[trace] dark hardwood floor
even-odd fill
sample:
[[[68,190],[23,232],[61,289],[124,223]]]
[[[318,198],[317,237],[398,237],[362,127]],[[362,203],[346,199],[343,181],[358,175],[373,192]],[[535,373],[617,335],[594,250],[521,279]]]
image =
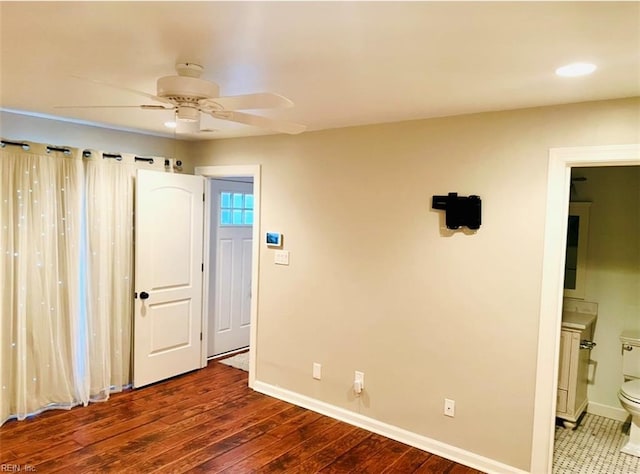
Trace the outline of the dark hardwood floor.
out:
[[[139,473],[158,472],[291,473],[437,473],[470,474],[478,471],[369,432],[253,391],[247,387],[247,373],[216,362],[210,362],[207,368],[144,388],[113,395],[108,402],[65,410],[52,410],[21,422],[10,421],[0,428],[0,467],[2,471],[25,472],[135,472]]]

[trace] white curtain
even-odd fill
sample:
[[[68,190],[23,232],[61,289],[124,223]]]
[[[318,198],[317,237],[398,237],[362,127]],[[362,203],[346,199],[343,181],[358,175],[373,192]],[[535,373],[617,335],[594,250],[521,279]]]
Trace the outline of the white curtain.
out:
[[[80,307],[80,282],[77,269],[80,263],[80,232],[82,215],[83,174],[81,156],[53,151],[47,154],[45,147],[32,146],[28,152],[15,147],[0,151],[0,221],[2,226],[0,237],[0,270],[1,312],[0,361],[2,383],[0,401],[0,422],[13,415],[21,419],[29,414],[51,407],[70,407],[78,403],[81,395],[78,389],[81,376],[74,361],[80,354],[81,349],[77,343],[82,331],[77,317]]]
[[[106,399],[111,391],[119,391],[130,382],[131,337],[133,284],[133,214],[135,163],[121,162],[114,159],[102,159],[100,152],[93,152],[85,161],[86,179],[86,197],[85,201],[87,265],[85,269],[87,286],[87,318],[89,361],[89,395],[92,400]]]
[[[163,161],[136,163],[135,156],[122,154],[122,160],[104,159],[101,152],[83,153],[75,148],[66,153],[49,150],[45,145],[30,144],[28,152],[11,145],[0,150],[0,273],[1,311],[0,356],[0,424],[11,418],[23,419],[27,416],[51,408],[68,408],[91,401],[106,400],[111,392],[121,390],[131,382],[131,346],[133,299],[133,214],[135,169],[139,167],[165,170]]]

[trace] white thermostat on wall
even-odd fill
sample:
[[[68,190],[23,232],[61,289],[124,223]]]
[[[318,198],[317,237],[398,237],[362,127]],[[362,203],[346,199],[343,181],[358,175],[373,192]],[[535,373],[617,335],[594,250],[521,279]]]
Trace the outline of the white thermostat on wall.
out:
[[[265,241],[267,246],[274,247],[280,247],[282,244],[282,235],[281,233],[273,232],[267,232],[266,234]]]

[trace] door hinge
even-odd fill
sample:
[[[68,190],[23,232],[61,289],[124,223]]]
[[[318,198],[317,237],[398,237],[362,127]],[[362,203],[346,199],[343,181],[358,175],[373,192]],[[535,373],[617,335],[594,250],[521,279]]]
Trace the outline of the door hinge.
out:
[[[203,338],[203,335],[201,331],[200,335],[200,339],[202,342]]]
[[[201,266],[201,271],[204,272],[204,263],[202,263]]]
[[[134,299],[137,299],[138,297],[138,293],[136,292],[134,292]]]
[[[203,192],[203,202],[205,202],[205,195]]]

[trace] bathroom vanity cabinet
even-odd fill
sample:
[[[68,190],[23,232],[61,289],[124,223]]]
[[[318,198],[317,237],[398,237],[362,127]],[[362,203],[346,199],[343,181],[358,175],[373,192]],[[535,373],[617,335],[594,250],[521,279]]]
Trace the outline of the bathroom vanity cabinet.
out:
[[[596,315],[592,314],[565,312],[563,317],[560,341],[560,353],[558,383],[556,417],[563,419],[564,428],[574,428],[587,406],[588,369],[591,349],[595,345],[592,341],[593,331]]]

